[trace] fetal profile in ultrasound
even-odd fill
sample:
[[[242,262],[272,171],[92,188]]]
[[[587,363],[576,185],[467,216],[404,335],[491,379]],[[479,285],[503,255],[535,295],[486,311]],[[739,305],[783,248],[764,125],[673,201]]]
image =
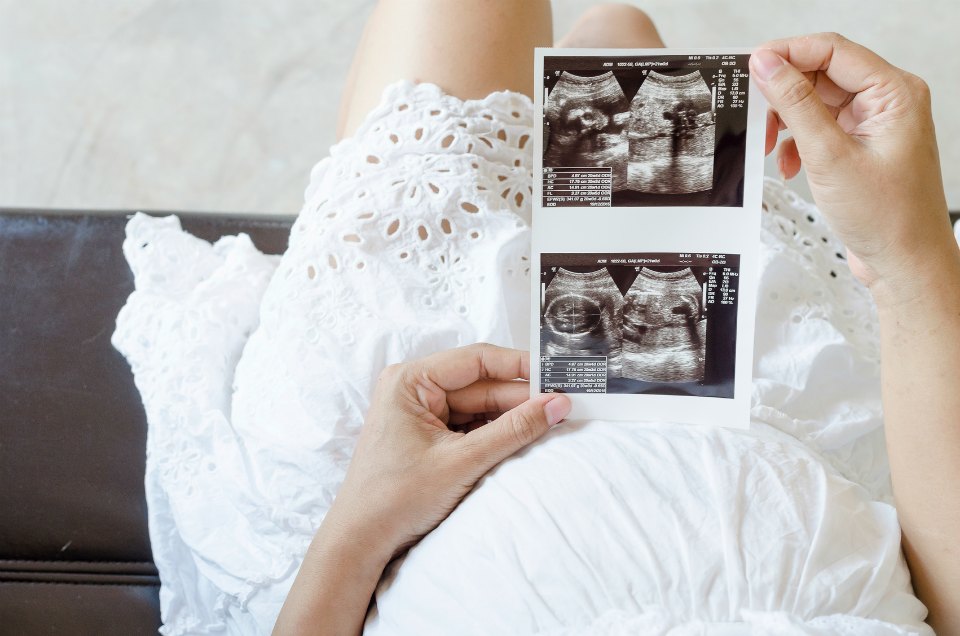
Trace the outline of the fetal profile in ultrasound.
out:
[[[612,167],[613,192],[627,188],[629,143],[625,134],[626,126],[631,116],[630,104],[611,71],[590,78],[562,71],[546,103],[545,116],[549,126],[550,138],[545,151],[544,165],[552,167]]]
[[[650,382],[700,382],[704,381],[707,321],[703,305],[703,287],[689,268],[672,271],[660,271],[650,268],[642,268],[624,298],[622,317],[622,377]]]
[[[659,265],[583,265],[589,258],[551,258],[545,254],[542,261],[540,353],[546,364],[540,375],[543,391],[585,392],[555,364],[570,365],[581,360],[597,360],[600,369],[606,357],[606,382],[603,393],[648,393],[732,397],[736,332],[736,280],[738,266],[715,266],[701,262],[687,266],[662,258]]]
[[[670,59],[653,68],[644,65],[609,68],[613,62],[603,57],[544,57],[544,138],[543,167],[554,171],[544,189],[544,206],[584,205],[583,194],[599,196],[613,206],[652,206],[673,205],[742,206],[747,113],[746,109],[747,55],[709,62]],[[601,185],[586,193],[583,186],[574,186],[575,196],[565,197],[566,178],[573,169],[612,171],[609,193],[600,192]],[[579,178],[600,176],[580,173],[571,176]]]
[[[685,194],[712,190],[715,137],[715,114],[712,108],[712,93],[699,71],[678,75],[665,75],[651,71],[633,99],[631,105],[631,125],[629,129],[629,153],[628,184],[630,189],[642,193]]]

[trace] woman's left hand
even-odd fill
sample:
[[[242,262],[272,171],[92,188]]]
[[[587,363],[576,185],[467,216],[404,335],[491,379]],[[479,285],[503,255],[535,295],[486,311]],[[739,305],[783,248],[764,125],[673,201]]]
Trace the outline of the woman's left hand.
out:
[[[441,522],[489,469],[533,441],[566,416],[570,409],[569,398],[560,394],[547,394],[528,399],[529,353],[485,344],[478,344],[438,353],[420,360],[387,367],[379,377],[351,465],[334,504],[337,519],[356,528],[377,529],[377,535],[397,552],[417,541]]]
[[[570,412],[570,400],[562,394],[547,394],[529,398],[529,362],[527,352],[480,344],[438,353],[424,359],[388,367],[380,376],[346,478],[313,540],[275,625],[274,634],[359,634],[371,596],[382,571],[392,557],[424,536],[443,520],[489,469],[541,436]]]

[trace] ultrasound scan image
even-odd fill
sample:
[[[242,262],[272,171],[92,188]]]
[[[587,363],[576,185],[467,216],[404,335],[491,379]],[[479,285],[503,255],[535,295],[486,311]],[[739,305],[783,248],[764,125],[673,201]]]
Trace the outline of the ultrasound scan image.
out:
[[[612,171],[613,192],[627,187],[627,166],[629,143],[623,131],[631,116],[630,105],[612,71],[594,77],[585,77],[564,71],[547,98],[544,112],[549,134],[549,142],[546,146],[544,165],[550,167],[610,167]]]
[[[556,272],[545,291],[541,327],[541,354],[547,356],[607,356],[607,376],[619,376],[621,369],[621,346],[620,325],[622,318],[623,296],[605,267],[589,272],[577,272],[558,267]]]
[[[703,289],[690,268],[673,271],[660,272],[649,268],[642,268],[625,296],[622,312],[622,377],[649,382],[702,382],[704,378],[706,347],[707,320],[703,315]]]
[[[557,56],[544,57],[543,155],[542,205],[548,207],[743,206],[747,117],[748,55],[708,56]]]
[[[712,189],[715,139],[715,126],[711,90],[699,71],[681,75],[665,75],[651,71],[632,100],[629,134],[628,188],[639,192],[663,194],[681,194],[705,191]]]
[[[541,255],[540,342],[540,386],[551,392],[677,395],[732,398],[736,359],[739,256],[724,254],[650,253],[629,254],[547,253]]]

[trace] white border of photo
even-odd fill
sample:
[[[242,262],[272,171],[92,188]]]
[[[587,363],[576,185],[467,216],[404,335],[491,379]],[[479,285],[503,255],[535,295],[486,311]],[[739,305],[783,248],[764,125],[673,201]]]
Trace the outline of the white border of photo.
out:
[[[748,88],[743,207],[700,206],[590,207],[542,207],[543,156],[544,56],[621,57],[642,57],[726,55],[749,55],[746,49],[565,49],[537,48],[535,54],[533,215],[531,297],[531,395],[540,394],[540,270],[542,253],[623,253],[656,252],[740,254],[734,398],[724,398],[647,394],[568,394],[573,405],[569,420],[595,419],[653,421],[749,428],[756,298],[758,278],[765,131],[767,103],[751,80]]]

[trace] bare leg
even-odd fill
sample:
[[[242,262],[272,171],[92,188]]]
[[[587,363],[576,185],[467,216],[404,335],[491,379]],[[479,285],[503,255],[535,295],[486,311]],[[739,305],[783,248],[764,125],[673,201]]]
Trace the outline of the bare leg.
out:
[[[654,24],[648,15],[641,10],[629,4],[613,3],[605,3],[591,8],[582,14],[570,31],[556,43],[556,47],[581,48],[662,48],[664,45]]]
[[[498,90],[511,90],[531,95],[533,79],[533,48],[539,46],[550,46],[553,39],[550,0],[380,0],[368,21],[356,52],[343,95],[337,133],[338,138],[351,135],[371,110],[377,105],[386,86],[400,79],[436,83],[447,93],[463,99],[480,98]]]

